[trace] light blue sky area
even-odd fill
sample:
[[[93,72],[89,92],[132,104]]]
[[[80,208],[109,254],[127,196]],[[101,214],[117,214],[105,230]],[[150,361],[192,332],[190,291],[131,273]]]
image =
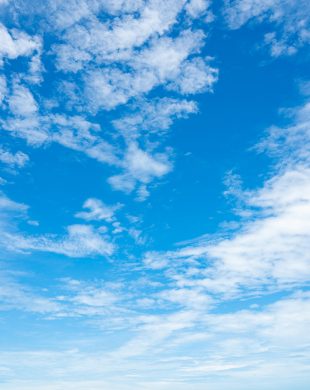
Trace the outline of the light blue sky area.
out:
[[[0,330],[0,388],[6,390],[298,390],[309,389],[310,266],[310,165],[309,2],[293,0],[85,0],[49,1],[0,0]]]

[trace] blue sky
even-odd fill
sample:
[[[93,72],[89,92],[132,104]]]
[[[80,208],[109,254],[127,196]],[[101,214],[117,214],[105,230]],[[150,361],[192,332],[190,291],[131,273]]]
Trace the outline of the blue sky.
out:
[[[51,1],[0,0],[0,309],[0,383],[3,390],[169,390],[305,390],[309,388],[310,264],[310,159],[309,2],[293,0],[83,0]]]

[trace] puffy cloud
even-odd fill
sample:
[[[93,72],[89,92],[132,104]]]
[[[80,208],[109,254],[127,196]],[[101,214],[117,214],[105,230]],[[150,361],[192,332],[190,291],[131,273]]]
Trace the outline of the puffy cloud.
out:
[[[169,84],[168,88],[172,90],[176,90],[182,94],[193,94],[200,93],[208,90],[212,92],[213,86],[216,82],[218,78],[218,70],[212,67],[206,63],[208,61],[205,61],[200,58],[194,58],[194,59],[185,61],[182,65],[180,71],[179,76],[174,81]]]
[[[294,170],[290,170],[266,183],[265,187],[257,193],[251,193],[252,197],[249,201],[251,206],[261,208],[262,216],[244,226],[243,231],[230,239],[226,239],[214,245],[205,248],[207,256],[215,261],[215,267],[212,280],[206,280],[201,283],[215,289],[232,289],[236,287],[259,288],[263,285],[272,285],[281,286],[306,283],[310,276],[308,270],[310,243],[309,231],[310,201],[310,171],[302,168]]]
[[[0,162],[1,162],[8,165],[13,168],[15,167],[20,168],[24,166],[29,160],[29,159],[28,155],[24,153],[19,151],[14,154],[7,150],[0,147]]]
[[[20,138],[25,139],[29,145],[34,146],[40,146],[48,140],[49,136],[46,124],[44,118],[34,115],[23,117],[15,118],[17,117],[9,118],[6,120],[0,120],[0,125],[1,123],[3,129],[9,132],[12,136]]]
[[[145,69],[140,72],[125,72],[113,67],[109,68],[106,68],[101,71],[95,71],[86,76],[85,83],[85,92],[87,100],[90,106],[95,112],[101,109],[110,110],[120,105],[127,103],[129,99],[142,95],[152,90],[157,83],[157,80],[154,74]]]
[[[38,110],[38,106],[32,94],[29,89],[23,86],[18,84],[14,88],[12,95],[10,95],[9,100],[9,107],[11,112],[18,117],[26,117],[31,116],[36,114]]]
[[[2,128],[7,131],[13,136],[25,139],[30,145],[38,146],[47,141],[48,137],[46,118],[41,117],[39,114],[39,106],[29,88],[19,83],[14,83],[12,93],[9,93],[6,100],[8,101],[8,118],[0,121]]]
[[[66,32],[65,37],[66,42],[60,51],[61,55],[58,59],[58,65],[61,69],[66,70],[66,65],[75,62],[75,55],[84,57],[80,63],[80,70],[84,61],[95,61],[101,63],[106,59],[115,60],[118,56],[122,57],[122,52],[142,45],[154,34],[164,34],[176,21],[176,17],[181,10],[185,0],[152,0],[144,3],[142,8],[138,11],[138,15],[125,13],[120,17],[116,18],[109,24],[100,22],[97,18],[89,18],[85,24],[76,24]],[[85,57],[84,53],[89,53],[92,55]],[[55,49],[58,53],[57,45]]]
[[[187,30],[182,33],[177,37],[173,38],[163,37],[152,40],[149,46],[132,55],[123,61],[126,67],[125,70],[110,66],[99,70],[93,71],[86,75],[85,80],[85,93],[91,108],[95,110],[104,109],[109,110],[126,103],[133,98],[142,97],[151,91],[157,86],[162,84],[170,89],[175,89],[182,94],[195,93],[201,92],[206,89],[211,89],[217,79],[217,70],[205,64],[203,60],[197,58],[193,60],[186,62],[187,58],[192,54],[197,53],[203,44],[204,36],[200,30],[195,32]]]
[[[131,192],[134,188],[137,181],[147,184],[154,178],[163,176],[171,170],[171,163],[169,162],[167,154],[159,153],[152,155],[147,152],[140,149],[135,142],[131,142],[128,146],[124,159],[123,164],[124,173],[110,177],[108,180],[113,188],[126,192]]]
[[[1,28],[6,40],[7,66],[12,66],[10,61],[18,55],[28,56],[24,69],[13,79],[8,78],[8,88],[1,81],[0,96],[4,103],[4,113],[0,125],[13,136],[25,139],[29,145],[36,147],[56,142],[68,148],[81,152],[102,163],[106,163],[120,170],[109,179],[113,187],[130,193],[140,181],[136,199],[144,200],[150,191],[145,185],[166,174],[173,167],[168,158],[169,152],[160,150],[162,144],[160,135],[172,125],[174,119],[183,118],[199,110],[195,101],[186,101],[179,96],[210,91],[217,79],[217,70],[210,65],[210,59],[200,56],[206,38],[204,32],[193,26],[193,18],[206,17],[210,5],[208,1],[162,0],[136,1],[117,0],[109,1],[87,0],[62,2],[58,0],[45,2],[44,7],[40,1],[27,2],[18,0],[7,9],[20,18],[36,17],[39,23],[38,32],[43,37],[45,32],[55,40],[47,54],[54,62],[56,69],[51,69],[46,57],[45,41],[37,36],[31,36],[19,30]],[[111,110],[118,112],[111,122],[117,134],[111,143],[110,133],[101,132],[101,127],[96,123],[101,112]],[[53,91],[47,94],[43,81],[46,74],[53,75]],[[125,116],[115,109],[128,103]],[[158,87],[166,89],[163,96]],[[173,93],[174,97],[164,96]]]
[[[152,156],[147,153],[139,148],[137,144],[131,143],[128,148],[126,155],[124,164],[129,173],[132,177],[145,183],[147,183],[154,177],[158,177],[162,176],[166,174],[170,171],[171,167],[169,163],[165,154],[157,154]]]
[[[32,37],[25,33],[21,31],[14,29],[10,31],[2,24],[0,24],[0,65],[2,64],[4,59],[15,59],[20,56],[28,56],[32,54],[36,50],[40,49],[41,43],[39,37]]]
[[[200,17],[201,16],[205,16],[211,4],[211,0],[191,0],[189,1],[188,1],[185,7],[186,10],[191,17],[196,18]],[[208,17],[210,18],[211,14],[209,13]]]
[[[88,221],[103,221],[112,222],[114,219],[114,215],[117,210],[123,206],[119,204],[111,206],[104,204],[101,200],[94,198],[88,198],[84,203],[82,208],[90,210],[88,211],[82,211],[74,215],[78,218],[81,218]]]

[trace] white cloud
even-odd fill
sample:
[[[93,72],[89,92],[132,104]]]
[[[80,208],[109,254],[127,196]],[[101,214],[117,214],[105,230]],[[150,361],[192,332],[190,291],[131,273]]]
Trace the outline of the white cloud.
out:
[[[255,147],[258,152],[265,152],[276,158],[280,159],[281,164],[285,163],[291,165],[295,163],[309,165],[310,155],[310,103],[308,102],[302,106],[295,110],[289,112],[293,120],[292,124],[283,129],[276,126],[271,127],[264,138]]]
[[[209,238],[202,237],[200,243],[194,243],[175,252],[161,253],[149,253],[145,258],[145,264],[152,269],[168,268],[172,280],[178,287],[198,287],[203,288],[210,293],[229,295],[247,294],[253,290],[260,293],[306,285],[310,277],[309,267],[310,239],[310,136],[309,107],[307,103],[295,111],[292,124],[285,128],[271,128],[265,138],[257,147],[260,151],[267,150],[277,157],[274,175],[259,188],[251,191],[245,191],[239,188],[236,194],[242,199],[241,212],[243,216],[238,230],[223,237]]]
[[[137,182],[141,182],[148,185],[154,178],[158,178],[167,174],[172,169],[171,163],[168,158],[169,158],[168,154],[161,153],[151,154],[139,148],[139,147],[135,142],[131,142],[128,146],[124,158],[123,165],[124,173],[110,177],[108,181],[114,189],[120,190],[126,192],[131,192],[135,187]],[[146,195],[147,190],[144,186],[144,194]]]
[[[121,174],[112,176],[108,178],[108,182],[115,190],[119,190],[128,193],[132,192],[135,187],[136,184],[134,178],[128,174],[124,173],[126,174]]]
[[[155,38],[150,42],[149,46],[122,58],[114,60],[114,64],[121,63],[125,64],[125,70],[122,70],[118,67],[110,65],[99,70],[88,72],[84,78],[86,98],[92,110],[96,111],[101,109],[110,110],[120,105],[127,103],[130,99],[140,97],[148,93],[160,84],[167,84],[171,90],[173,87],[181,93],[195,93],[200,92],[206,89],[212,89],[213,84],[217,81],[217,71],[197,58],[191,62],[185,63],[187,57],[194,53],[198,53],[200,48],[203,44],[204,36],[201,31],[192,31],[188,30],[183,32],[177,37],[172,39],[167,37]]]
[[[131,63],[134,69],[139,72],[146,71],[156,79],[155,85],[160,84],[164,84],[175,81],[182,73],[182,66],[189,56],[199,52],[204,43],[204,33],[200,30],[196,31],[188,30],[183,30],[177,38],[163,37],[151,41],[150,46],[144,49],[137,55],[131,59]]]
[[[186,10],[191,17],[196,18],[203,16],[206,14],[211,4],[211,1],[209,0],[191,0],[189,1],[188,1],[185,7]]]
[[[48,288],[43,289],[25,286],[23,282],[23,276],[13,271],[3,271],[0,264],[0,310],[17,310],[26,312],[39,314],[47,320],[52,320],[67,317],[75,317],[88,319],[96,316],[99,318],[105,318],[107,326],[113,328],[113,317],[117,322],[117,318],[123,310],[120,304],[123,297],[119,295],[119,290],[122,286],[114,286],[108,283],[103,283],[100,281],[91,281],[87,283],[83,281],[68,278],[64,278],[57,281],[57,292]],[[25,275],[29,278],[32,275]],[[109,320],[105,317],[109,316]]]
[[[8,94],[7,100],[8,102],[8,117],[5,121],[3,118],[0,122],[3,129],[9,132],[12,136],[25,139],[31,146],[39,146],[46,142],[48,138],[48,134],[47,127],[48,129],[47,119],[39,115],[39,106],[29,88],[19,83],[14,83],[12,93]]]
[[[99,125],[93,122],[88,121],[82,116],[71,116],[57,114],[47,115],[41,115],[36,112],[36,103],[31,99],[31,95],[27,96],[29,91],[23,89],[9,99],[15,113],[20,115],[17,117],[11,117],[7,120],[1,122],[3,129],[11,133],[13,136],[25,139],[27,143],[35,147],[54,142],[70,149],[84,153],[89,157],[94,159],[102,163],[106,163],[118,166],[120,163],[116,155],[117,149],[104,140],[101,136],[101,129]],[[24,101],[28,96],[30,100],[23,106]]]
[[[125,138],[132,139],[140,138],[142,132],[149,133],[161,134],[161,132],[168,130],[173,123],[174,118],[187,118],[189,114],[197,113],[198,109],[196,102],[192,101],[168,98],[159,99],[139,102],[134,108],[134,112],[113,121],[113,125],[120,131],[121,131]]]
[[[153,315],[145,316],[140,319],[142,323],[139,329],[139,333],[127,343],[113,353],[114,356],[121,359],[144,355],[148,351],[155,346],[165,349],[165,341],[175,333],[179,332],[192,327],[199,314],[192,310],[187,310],[165,315]]]
[[[147,186],[143,184],[144,185],[140,185],[137,191],[137,195],[136,200],[142,202],[148,198],[150,194],[150,192],[147,188]]]
[[[249,201],[251,206],[262,208],[262,216],[245,225],[242,231],[233,238],[224,240],[206,248],[207,256],[215,261],[214,280],[201,282],[206,286],[217,289],[229,289],[239,286],[245,286],[249,288],[253,288],[271,284],[281,285],[302,284],[306,282],[310,276],[308,264],[310,259],[308,258],[310,238],[309,234],[310,228],[309,222],[310,214],[310,171],[302,169],[292,171],[288,171],[266,183],[265,187],[257,193],[251,193],[252,197]]]
[[[90,17],[85,24],[76,24],[66,32],[65,37],[66,42],[60,49],[60,56],[57,63],[61,69],[66,70],[68,65],[73,71],[71,64],[75,64],[75,70],[81,69],[84,63],[90,61],[102,62],[126,55],[126,51],[142,45],[153,35],[158,34],[163,35],[176,22],[176,18],[185,2],[184,0],[152,0],[147,2],[143,2],[141,9],[138,9],[138,16],[135,16],[134,12],[128,14],[124,13],[121,17],[113,19],[109,24],[100,22],[98,19]],[[54,48],[58,53],[58,46]],[[91,57],[86,54],[90,53]]]
[[[18,117],[28,117],[36,114],[38,110],[38,106],[32,94],[29,89],[24,86],[17,84],[14,88],[12,95],[10,95],[9,100],[9,107],[11,112]]]
[[[239,28],[249,20],[254,17],[257,17],[263,14],[277,5],[277,0],[226,0],[226,9],[224,9],[229,25],[231,28],[235,29]]]
[[[88,156],[101,162],[118,165],[118,161],[115,148],[101,137],[101,129],[98,124],[91,122],[80,116],[51,115],[48,119],[50,128],[50,140],[60,144],[71,149],[83,152]]]
[[[23,251],[35,251],[48,252],[65,255],[69,257],[91,257],[100,255],[104,256],[108,256],[112,254],[114,250],[114,246],[108,239],[98,232],[92,227],[92,226],[79,224],[67,226],[67,235],[63,237],[54,235],[28,236],[15,235],[5,234],[9,244],[7,249]]]
[[[46,314],[55,313],[61,310],[60,305],[55,301],[41,295],[35,294],[30,289],[26,288],[23,284],[15,280],[8,272],[4,272],[0,269],[0,306],[1,310],[9,310],[16,309],[28,312],[36,313],[42,315]]]
[[[48,126],[44,118],[34,115],[30,115],[32,116],[16,118],[14,117],[5,121],[0,119],[0,123],[3,129],[9,132],[12,136],[24,139],[26,140],[28,144],[35,147],[40,146],[48,141],[49,135],[47,130]]]
[[[19,151],[14,154],[7,150],[0,147],[0,162],[10,166],[10,167],[15,168],[15,167],[20,168],[24,166],[29,160],[29,159],[28,155],[24,153]]]
[[[34,84],[40,84],[43,80],[43,73],[45,69],[42,62],[41,55],[43,53],[39,52],[33,56],[32,57],[29,63],[29,69],[28,74],[25,78],[29,83]]]
[[[207,310],[211,305],[212,301],[211,297],[206,294],[198,289],[190,288],[178,288],[180,289],[174,288],[176,289],[169,289],[163,290],[157,295],[161,300],[171,302],[169,303],[177,304],[181,306],[189,309],[202,310]]]
[[[167,155],[158,153],[158,154],[151,156],[146,152],[140,149],[136,143],[130,143],[127,150],[125,158],[124,166],[128,171],[130,175],[137,180],[147,183],[151,181],[152,177],[160,177],[166,174],[171,170],[171,166],[167,158]]]
[[[102,308],[106,308],[110,309],[118,301],[118,297],[114,293],[110,291],[106,288],[95,287],[91,286],[85,286],[81,285],[76,289],[76,293],[71,300],[73,304],[84,307]],[[84,311],[80,306],[80,309],[77,308],[76,311],[81,313]]]
[[[0,108],[2,104],[4,100],[4,99],[6,96],[7,90],[7,86],[6,79],[5,77],[1,75],[0,78]]]
[[[8,9],[20,20],[34,16],[40,21],[38,31],[43,37],[45,32],[57,41],[48,53],[59,71],[54,74],[55,87],[47,99],[42,87],[49,66],[46,62],[45,42],[38,36],[31,37],[19,31],[2,28],[8,42],[5,47],[10,47],[9,60],[18,55],[28,55],[26,70],[18,74],[13,81],[8,79],[8,92],[3,86],[1,96],[6,94],[4,109],[6,114],[1,121],[2,128],[13,136],[25,139],[29,145],[36,147],[55,142],[119,169],[109,180],[113,187],[129,193],[137,186],[139,200],[145,199],[150,191],[145,185],[173,169],[168,157],[170,151],[160,149],[162,142],[160,135],[172,125],[174,119],[183,118],[198,111],[197,103],[179,98],[177,94],[193,94],[211,90],[217,79],[217,70],[210,66],[210,58],[202,58],[200,52],[204,45],[206,37],[203,31],[193,27],[193,18],[207,17],[210,1],[162,0],[134,1],[114,0],[104,2],[95,0],[69,0],[65,3],[58,0],[45,2],[35,1],[31,3],[20,0]],[[115,117],[112,124],[117,132],[111,145],[111,133],[102,130],[93,118],[98,112],[113,110],[130,102],[126,116]],[[164,87],[174,98],[159,95],[156,87]],[[108,19],[101,16],[109,14]]]
[[[94,111],[98,111],[100,109],[110,110],[120,105],[127,103],[130,98],[142,95],[152,90],[157,83],[157,80],[154,74],[145,69],[140,72],[125,72],[113,67],[109,67],[102,70],[92,72],[86,77],[85,84],[86,84],[85,91],[86,97],[90,106]]]
[[[212,92],[214,84],[218,81],[218,70],[212,67],[206,63],[208,61],[205,61],[200,58],[194,58],[194,59],[185,61],[181,67],[179,76],[175,80],[169,84],[168,88],[172,90],[176,90],[182,94],[194,94],[203,92],[208,90]]]
[[[81,218],[88,221],[104,221],[111,222],[115,219],[114,216],[115,212],[123,206],[121,204],[113,205],[114,206],[107,205],[100,200],[95,198],[88,198],[84,203],[82,208],[90,210],[88,211],[82,211],[74,215],[78,218]]]
[[[65,235],[45,234],[37,235],[23,234],[19,228],[19,224],[22,220],[33,222],[28,217],[28,206],[24,204],[13,201],[1,192],[0,195],[0,214],[1,218],[0,225],[0,244],[1,248],[7,251],[20,252],[25,253],[34,251],[47,252],[58,254],[62,254],[69,257],[82,257],[109,256],[114,253],[115,247],[107,235],[101,232],[90,225],[85,225],[79,224],[71,225],[66,228],[67,233]]]
[[[10,31],[2,24],[0,24],[0,66],[5,58],[14,59],[20,56],[27,56],[31,55],[34,51],[39,49],[41,44],[39,37],[31,37],[27,34],[21,31],[14,29]]]
[[[28,206],[22,203],[19,203],[11,199],[4,193],[0,190],[0,248],[7,248],[11,243],[6,239],[6,234],[13,234],[17,231],[17,227],[18,223],[27,219]]]
[[[0,210],[5,212],[8,211],[17,211],[22,212],[26,211],[28,207],[25,205],[21,203],[16,202],[7,197],[4,193],[0,192]]]
[[[294,54],[299,48],[310,42],[309,18],[310,12],[309,2],[306,0],[227,0],[224,12],[227,21],[230,28],[235,29],[239,28],[251,20],[255,20],[259,23],[265,21],[275,26],[275,31],[265,34],[265,42],[270,48],[271,54],[276,57],[283,54],[288,55]]]

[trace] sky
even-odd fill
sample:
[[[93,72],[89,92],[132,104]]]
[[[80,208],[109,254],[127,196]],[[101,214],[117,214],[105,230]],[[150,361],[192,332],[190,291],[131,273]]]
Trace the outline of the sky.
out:
[[[310,2],[306,0],[25,0],[0,0],[0,388],[9,390],[308,390],[310,381],[310,74]]]

